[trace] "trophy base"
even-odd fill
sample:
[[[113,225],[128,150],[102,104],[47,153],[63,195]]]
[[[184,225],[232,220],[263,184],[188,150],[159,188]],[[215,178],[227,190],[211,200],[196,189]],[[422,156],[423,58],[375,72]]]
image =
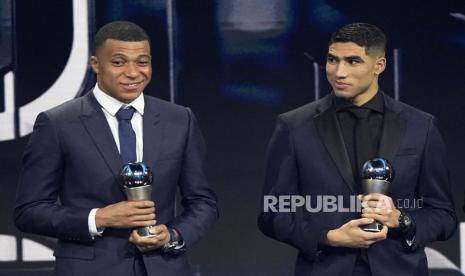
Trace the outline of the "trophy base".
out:
[[[146,227],[142,227],[137,229],[137,232],[139,236],[146,237],[157,236],[153,234],[150,231],[150,230],[152,227],[153,226],[148,226]]]
[[[361,226],[362,230],[369,232],[379,232],[383,229],[383,225],[377,222],[376,222],[369,224]]]

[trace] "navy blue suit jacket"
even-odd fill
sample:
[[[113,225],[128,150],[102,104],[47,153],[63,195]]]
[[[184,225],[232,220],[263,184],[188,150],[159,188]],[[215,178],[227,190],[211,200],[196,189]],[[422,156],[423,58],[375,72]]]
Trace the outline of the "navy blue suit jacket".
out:
[[[405,246],[405,240],[393,230],[389,231],[387,239],[374,244],[367,250],[371,271],[379,276],[388,275],[427,275],[427,262],[423,247],[434,241],[446,239],[452,235],[457,225],[453,202],[450,192],[450,185],[443,141],[432,116],[384,95],[385,109],[383,128],[378,155],[390,161],[395,171],[395,176],[387,195],[393,198],[394,203],[401,199],[410,199],[410,205],[416,199],[423,199],[422,208],[413,208],[409,210],[416,224],[415,240],[412,247]],[[344,197],[344,207],[350,206],[348,198],[357,194],[350,163],[332,103],[332,94],[321,99],[279,116],[277,120],[277,126],[269,144],[264,195],[309,195],[315,203],[317,195],[340,195]],[[351,220],[360,218],[360,212],[323,212],[311,213],[300,207],[295,213],[284,213],[262,212],[259,217],[258,222],[260,230],[271,238],[287,243],[299,250],[294,275],[351,275],[359,250],[350,248],[338,248],[319,245],[318,241],[328,230],[337,228]]]
[[[32,135],[25,150],[17,193],[15,212],[15,223],[21,231],[58,238],[58,243],[55,251],[57,275],[131,275],[136,247],[128,241],[131,229],[106,228],[102,237],[91,238],[88,227],[88,216],[91,209],[127,200],[118,181],[118,176],[123,165],[114,139],[102,110],[92,93],[83,96],[40,114],[37,118]],[[175,105],[150,96],[145,96],[145,107],[143,119],[143,161],[154,171],[152,199],[156,202],[157,223],[176,228],[181,234],[188,249],[204,235],[217,218],[216,198],[207,181],[206,172],[206,155],[204,141],[193,114],[190,109]],[[148,275],[192,275],[185,255],[171,256],[157,250],[142,254]],[[175,217],[175,198],[177,187],[180,191],[183,211]]]

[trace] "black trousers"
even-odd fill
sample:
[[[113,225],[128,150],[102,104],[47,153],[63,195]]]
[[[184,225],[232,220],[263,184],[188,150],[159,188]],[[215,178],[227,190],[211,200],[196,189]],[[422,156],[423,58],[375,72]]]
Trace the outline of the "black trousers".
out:
[[[133,276],[148,276],[145,266],[142,256],[143,255],[138,252],[135,254],[133,268]]]
[[[366,249],[360,249],[359,254],[356,261],[353,272],[352,271],[352,276],[371,276],[372,274],[370,270],[368,257]]]

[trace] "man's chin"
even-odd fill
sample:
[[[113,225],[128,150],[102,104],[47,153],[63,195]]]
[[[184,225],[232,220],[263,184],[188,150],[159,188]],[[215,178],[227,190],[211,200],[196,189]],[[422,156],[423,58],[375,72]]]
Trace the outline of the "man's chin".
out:
[[[334,95],[339,98],[343,98],[344,99],[349,100],[353,98],[353,96],[350,92],[346,91],[342,91],[333,89]]]
[[[119,100],[119,101],[127,104],[130,103],[136,99],[141,93],[136,93],[129,95],[126,93],[122,95],[121,95],[116,99]]]

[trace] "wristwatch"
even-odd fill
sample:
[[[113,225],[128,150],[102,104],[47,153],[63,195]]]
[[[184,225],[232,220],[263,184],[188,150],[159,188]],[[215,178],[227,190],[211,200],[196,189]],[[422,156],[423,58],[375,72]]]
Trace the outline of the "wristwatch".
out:
[[[180,254],[184,252],[185,252],[185,244],[182,238],[178,233],[177,231],[172,228],[168,228],[168,230],[170,234],[170,238],[169,242],[165,244],[162,248],[163,253],[176,254]]]
[[[408,213],[402,210],[400,210],[400,215],[398,220],[399,224],[399,229],[400,229],[402,233],[407,233],[412,225],[412,219]]]

